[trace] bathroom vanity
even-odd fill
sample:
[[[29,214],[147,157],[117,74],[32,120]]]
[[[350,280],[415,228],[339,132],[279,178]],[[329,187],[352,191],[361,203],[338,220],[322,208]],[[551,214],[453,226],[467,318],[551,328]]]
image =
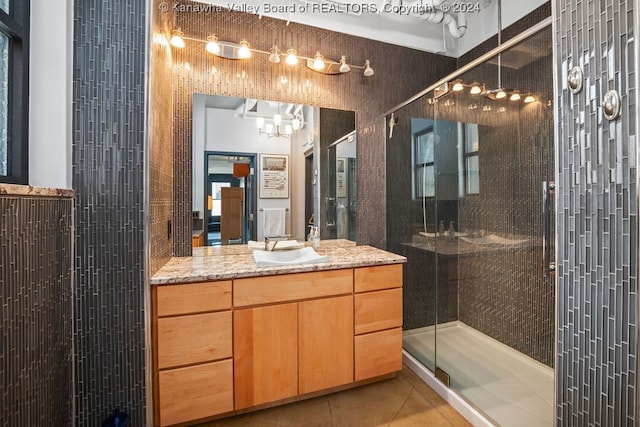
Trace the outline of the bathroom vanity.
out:
[[[404,257],[368,246],[358,246],[346,240],[323,241],[318,252],[328,256],[329,261],[324,263],[257,268],[247,245],[195,248],[193,257],[172,258],[151,280],[152,286],[155,426],[185,424],[218,418],[328,393],[392,375],[402,368],[402,263],[406,261]]]

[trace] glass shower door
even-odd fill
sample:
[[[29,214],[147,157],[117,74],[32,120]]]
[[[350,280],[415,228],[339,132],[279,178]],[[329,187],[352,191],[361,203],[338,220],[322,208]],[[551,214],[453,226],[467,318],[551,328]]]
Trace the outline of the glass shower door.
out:
[[[553,134],[551,32],[547,29],[492,58],[450,81],[435,102],[436,152],[435,156],[437,221],[446,231],[436,237],[437,269],[436,376],[501,425],[553,425],[554,298],[552,281],[545,274],[543,236],[549,244],[550,230],[545,230],[543,207],[552,205],[543,203],[543,183],[553,181]],[[534,57],[523,60],[522,52],[536,52]],[[480,93],[471,91],[478,82],[484,82]],[[547,209],[548,218],[554,214]]]

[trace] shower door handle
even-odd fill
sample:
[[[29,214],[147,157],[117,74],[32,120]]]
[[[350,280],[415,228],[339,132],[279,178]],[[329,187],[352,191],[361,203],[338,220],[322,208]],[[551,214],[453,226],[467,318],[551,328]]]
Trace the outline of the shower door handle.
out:
[[[542,242],[543,258],[543,273],[546,278],[550,278],[556,268],[555,263],[551,261],[551,198],[555,190],[555,183],[552,181],[543,181],[542,186],[542,208],[543,230]]]

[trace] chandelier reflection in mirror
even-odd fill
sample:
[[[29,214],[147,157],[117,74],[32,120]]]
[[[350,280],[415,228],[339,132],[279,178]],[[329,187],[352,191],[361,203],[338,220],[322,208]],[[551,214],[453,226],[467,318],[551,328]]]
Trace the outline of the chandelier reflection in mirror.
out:
[[[279,137],[284,138],[288,138],[301,128],[302,123],[301,118],[302,104],[294,107],[291,103],[284,113],[291,118],[287,124],[283,123],[283,119],[280,113],[280,105],[278,102],[278,112],[267,122],[265,117],[257,117],[256,122],[259,134],[267,136],[269,138]]]

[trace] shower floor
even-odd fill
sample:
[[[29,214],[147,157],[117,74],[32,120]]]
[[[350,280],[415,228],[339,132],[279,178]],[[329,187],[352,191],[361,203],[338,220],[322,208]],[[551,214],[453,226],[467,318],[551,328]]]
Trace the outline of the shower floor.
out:
[[[450,377],[450,387],[484,413],[493,421],[501,426],[535,427],[544,426],[553,426],[554,414],[554,374],[552,369],[536,361],[460,322],[454,322],[438,326],[437,335],[437,352],[438,367],[444,370]],[[403,347],[414,357],[432,370],[435,347],[433,327],[426,327],[403,332]]]

